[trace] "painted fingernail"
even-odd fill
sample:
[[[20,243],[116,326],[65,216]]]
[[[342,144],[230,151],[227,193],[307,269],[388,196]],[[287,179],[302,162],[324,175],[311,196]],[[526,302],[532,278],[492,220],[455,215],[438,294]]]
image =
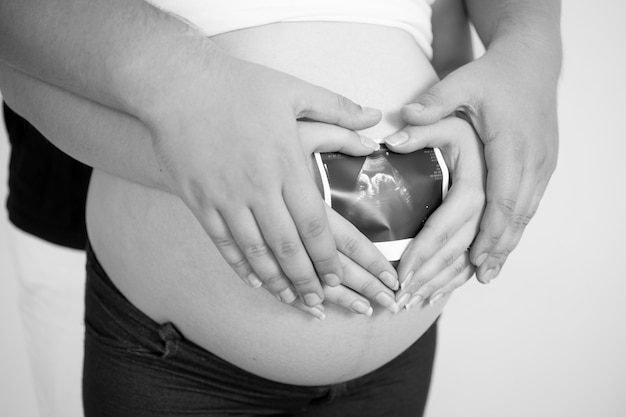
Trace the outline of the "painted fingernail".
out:
[[[380,149],[380,145],[376,142],[368,137],[360,135],[360,140],[363,145],[370,149],[374,151],[378,151]]]
[[[364,315],[369,316],[371,316],[373,312],[373,308],[369,304],[364,301],[360,300],[356,300],[356,301],[352,303],[351,308],[354,312]]]
[[[414,276],[414,271],[412,270],[408,272],[403,282],[401,283],[400,288],[404,290],[411,282]]]
[[[250,287],[254,288],[258,288],[262,286],[262,282],[255,273],[250,273],[247,277],[247,283]]]
[[[419,113],[425,109],[425,107],[423,104],[415,102],[404,106],[406,109],[417,112]]]
[[[388,144],[392,146],[397,146],[401,145],[405,143],[409,140],[409,136],[406,132],[402,131],[400,131],[386,138],[385,141]]]
[[[411,294],[407,293],[404,293],[397,302],[397,309],[396,313],[400,311],[403,307],[404,308],[407,303],[410,299],[411,298]]]
[[[279,292],[278,296],[280,300],[281,301],[288,304],[292,302],[296,299],[296,295],[295,294],[291,288],[287,288],[280,292]]]
[[[307,306],[312,307],[317,306],[322,300],[320,296],[318,294],[314,293],[309,293],[304,295],[304,301]]]
[[[384,292],[380,292],[375,296],[375,300],[381,305],[386,308],[392,308],[396,303],[395,304],[395,299],[390,295]]]
[[[320,321],[325,319],[326,317],[322,304],[314,307],[309,310],[310,314],[311,314]]]
[[[444,294],[442,293],[436,293],[436,294],[429,298],[429,304],[432,305],[436,304],[439,301],[443,298]]]
[[[410,300],[406,305],[405,307],[407,311],[408,311],[415,306],[423,301],[423,297],[422,296],[418,294],[414,294]]]
[[[489,283],[495,278],[496,274],[496,270],[494,269],[490,269],[486,271],[481,278],[481,280],[484,284],[488,284]]]
[[[486,260],[488,255],[485,253],[484,253],[478,257],[475,265],[478,267],[482,265]]]
[[[324,282],[328,285],[333,287],[339,285],[341,282],[340,278],[335,274],[329,273],[331,274],[328,274],[324,275]]]
[[[392,274],[388,271],[383,271],[380,275],[380,279],[386,286],[395,291],[399,288],[399,283],[397,278]]]

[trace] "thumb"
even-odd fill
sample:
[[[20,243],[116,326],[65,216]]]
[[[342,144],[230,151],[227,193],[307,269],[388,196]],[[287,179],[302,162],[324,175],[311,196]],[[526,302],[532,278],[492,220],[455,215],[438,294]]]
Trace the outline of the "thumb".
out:
[[[382,116],[380,111],[375,109],[362,107],[347,98],[320,87],[308,83],[308,88],[302,89],[300,94],[296,96],[293,106],[298,119],[305,118],[312,120],[336,125],[354,130],[360,130],[373,126],[379,122]]]
[[[353,156],[365,156],[380,149],[380,145],[373,140],[357,133],[351,130],[334,125],[324,123],[308,122],[298,122],[298,132],[305,154],[309,155],[315,152],[339,152]]]
[[[401,114],[404,121],[409,124],[416,125],[421,125],[430,124],[440,120],[452,114],[457,110],[461,110],[467,107],[474,101],[475,95],[475,83],[470,79],[464,76],[464,72],[457,70],[433,86],[426,92],[420,95],[414,102],[403,107]]]

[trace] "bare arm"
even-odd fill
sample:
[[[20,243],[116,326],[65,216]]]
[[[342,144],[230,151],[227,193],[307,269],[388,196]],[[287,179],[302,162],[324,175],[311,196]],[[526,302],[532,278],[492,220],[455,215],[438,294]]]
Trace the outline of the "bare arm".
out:
[[[169,188],[186,203],[232,268],[247,282],[263,281],[274,294],[283,294],[283,301],[293,303],[299,294],[310,306],[319,305],[324,296],[318,277],[333,286],[341,282],[343,271],[337,252],[339,239],[331,233],[324,204],[308,171],[298,136],[296,120],[301,117],[355,129],[367,128],[380,120],[380,112],[363,109],[346,99],[277,71],[233,58],[216,49],[200,31],[141,0],[4,0],[0,5],[0,60],[19,71],[90,100],[124,112],[141,121],[150,133],[152,152]],[[395,275],[393,268],[380,254],[368,270],[375,276]],[[274,180],[260,187],[249,180],[261,171]],[[269,139],[262,144],[254,139],[260,135]],[[226,202],[222,197],[227,191],[233,197]]]
[[[432,9],[433,53],[432,64],[440,79],[445,78],[451,72],[473,60],[473,51],[471,39],[469,16],[463,0],[437,0],[433,5]]]
[[[558,133],[556,109],[556,93],[561,64],[560,0],[465,0],[471,20],[486,47],[486,53],[476,60],[454,71],[402,111],[405,120],[412,125],[427,125],[460,109],[469,117],[483,142],[487,169],[487,203],[478,234],[471,248],[471,260],[478,267],[477,274],[479,280],[486,283],[497,276],[508,256],[517,245],[526,226],[535,213],[556,164],[558,149]]]

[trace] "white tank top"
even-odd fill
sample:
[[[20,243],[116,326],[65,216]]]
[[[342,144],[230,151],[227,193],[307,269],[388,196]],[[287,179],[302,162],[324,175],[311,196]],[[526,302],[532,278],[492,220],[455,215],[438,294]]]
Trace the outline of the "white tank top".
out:
[[[409,33],[428,56],[432,56],[431,5],[436,0],[147,0],[159,8],[179,16],[195,25],[208,36],[215,35],[236,30],[280,22],[294,22],[315,21],[365,23],[387,26],[402,29]]]

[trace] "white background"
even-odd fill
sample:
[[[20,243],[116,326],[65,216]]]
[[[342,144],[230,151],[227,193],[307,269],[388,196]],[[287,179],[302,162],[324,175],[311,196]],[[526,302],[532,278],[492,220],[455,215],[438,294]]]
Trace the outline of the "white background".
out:
[[[624,258],[626,228],[625,165],[626,145],[624,102],[626,91],[626,4],[619,0],[602,0],[591,2],[563,0],[564,66],[560,89],[560,115],[561,145],[559,165],[538,213],[499,278],[487,287],[473,282],[457,292],[441,318],[439,349],[427,417],[525,417],[529,416],[572,417],[623,417],[626,413],[626,265]],[[6,213],[0,211],[0,414],[4,416],[35,417],[35,407],[17,310],[15,276],[8,253]],[[4,130],[0,134],[0,167],[5,167],[8,152]],[[6,196],[6,169],[0,169],[0,196]]]

